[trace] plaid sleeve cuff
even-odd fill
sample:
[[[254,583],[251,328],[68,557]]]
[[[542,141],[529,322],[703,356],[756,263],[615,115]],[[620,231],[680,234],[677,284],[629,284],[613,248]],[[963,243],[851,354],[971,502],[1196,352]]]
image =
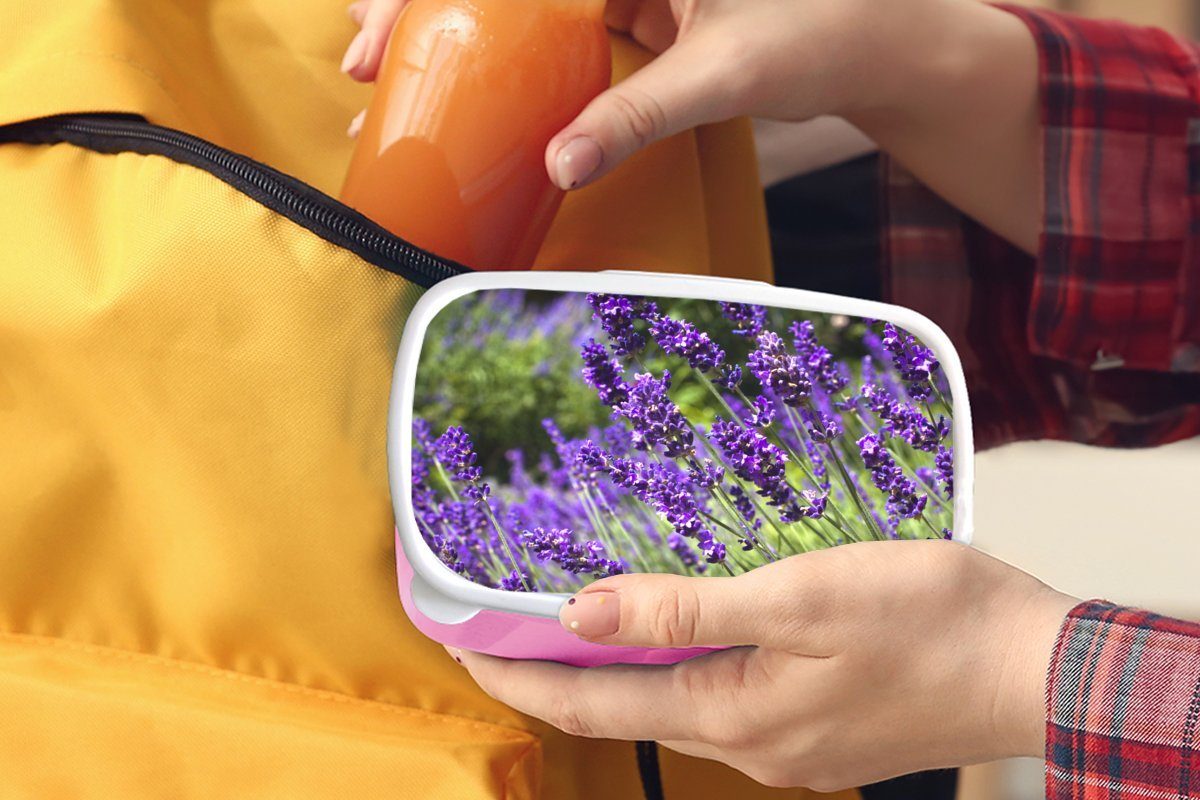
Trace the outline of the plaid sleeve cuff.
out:
[[[1040,55],[1041,113],[1043,128],[1044,225],[1027,332],[1032,352],[1085,367],[1200,372],[1200,273],[1193,250],[1200,214],[1200,105],[1197,51],[1159,30],[1110,21],[1087,20],[1051,12],[1000,5],[1023,20],[1034,35]]]
[[[1047,800],[1098,800],[1119,797],[1178,800],[1200,796],[1200,625],[1091,600],[1076,607],[1069,615],[1061,631],[1049,671],[1046,794]]]

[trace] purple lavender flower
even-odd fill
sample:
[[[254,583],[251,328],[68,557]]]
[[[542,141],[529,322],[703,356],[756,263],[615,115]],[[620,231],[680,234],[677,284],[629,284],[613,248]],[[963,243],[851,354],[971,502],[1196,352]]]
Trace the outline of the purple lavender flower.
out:
[[[882,344],[892,358],[893,363],[907,387],[909,395],[916,400],[926,400],[932,393],[934,376],[939,368],[939,364],[931,349],[924,346],[914,337],[899,330],[890,323],[884,323]]]
[[[865,384],[860,388],[859,396],[868,408],[884,422],[881,431],[885,436],[902,438],[916,449],[934,453],[940,444],[950,433],[950,425],[944,416],[940,416],[936,422],[932,422],[913,403],[898,401],[889,395],[887,391],[875,384]]]
[[[888,508],[903,518],[909,519],[919,517],[923,512],[928,500],[928,496],[924,494],[918,494],[916,482],[902,475],[895,478],[891,484],[888,502]]]
[[[522,499],[508,503],[505,516],[509,530],[524,530],[540,525],[549,527],[572,528],[582,527],[589,523],[587,512],[582,506],[582,499],[575,492],[563,493],[548,490],[539,486],[533,486],[524,495]]]
[[[588,574],[597,578],[620,574],[624,571],[623,565],[617,561],[605,558],[603,545],[597,541],[576,542],[571,530],[538,527],[521,533],[521,541],[540,562],[554,562],[565,571],[572,574]]]
[[[812,490],[805,490],[801,495],[809,505],[801,511],[802,515],[809,518],[816,519],[823,517],[827,508],[829,496],[827,491],[823,493]]]
[[[493,541],[495,534],[479,504],[446,502],[439,507],[440,524],[431,544],[441,560],[457,572],[485,585],[492,585],[485,562],[488,552],[500,544]]]
[[[638,331],[635,326],[636,321],[649,319],[657,315],[657,305],[641,297],[592,293],[587,295],[587,300],[593,311],[593,318],[597,320],[612,342],[616,356],[626,356],[635,354],[644,349],[646,342],[644,334]]]
[[[671,373],[665,370],[659,380],[647,373],[637,375],[625,399],[614,408],[615,413],[625,417],[631,422],[633,444],[638,450],[650,450],[661,445],[666,455],[673,458],[684,456],[692,451],[694,437],[690,425],[668,394],[671,384]]]
[[[720,485],[724,479],[725,471],[723,467],[706,458],[702,463],[695,463],[689,467],[688,475],[693,484],[704,489],[710,489]]]
[[[615,455],[628,455],[633,448],[632,438],[628,428],[620,424],[615,424],[607,427],[601,432],[601,436],[609,452]]]
[[[895,539],[899,538],[898,533],[899,518],[893,514],[881,514],[874,503],[868,503],[868,511],[872,520],[877,528],[885,534],[888,538]],[[851,481],[852,491],[856,492],[860,498],[866,498],[869,494],[864,488],[863,483],[857,470],[849,471]],[[846,499],[846,495],[839,489],[835,493],[836,498],[840,503]]]
[[[566,467],[559,464],[550,453],[542,453],[539,458],[538,468],[545,476],[548,487],[559,492],[568,492],[573,491],[571,472]]]
[[[535,316],[535,329],[544,336],[552,336],[563,326],[570,325],[577,316],[579,310],[579,306],[575,297],[568,294],[564,294]]]
[[[925,487],[931,490],[937,490],[937,478],[935,470],[931,467],[920,467],[915,470],[915,475],[918,481]]]
[[[849,376],[834,359],[830,351],[817,342],[814,324],[809,319],[792,323],[790,330],[794,338],[793,345],[811,378],[817,383],[830,395],[837,395],[849,382]]]
[[[747,366],[763,386],[787,405],[797,407],[801,405],[812,395],[812,380],[801,359],[788,353],[781,338],[772,331],[763,331],[757,338],[758,348],[749,355]]]
[[[685,567],[694,568],[696,572],[703,573],[707,565],[701,564],[694,548],[687,538],[677,533],[672,533],[667,538],[667,545],[677,556]]]
[[[828,476],[828,471],[824,456],[821,452],[821,448],[814,442],[810,438],[803,443],[805,451],[812,466],[812,472],[813,476],[817,481],[821,488],[828,492],[831,486]]]
[[[887,509],[903,518],[916,518],[922,514],[928,501],[927,495],[917,493],[917,484],[905,476],[902,469],[896,462],[879,437],[868,434],[857,441],[865,465],[870,470],[874,486],[888,494]]]
[[[515,489],[522,492],[527,492],[534,487],[525,467],[525,454],[520,448],[513,448],[506,452],[505,456],[510,465],[509,476],[509,483]]]
[[[778,409],[774,402],[762,395],[753,398],[751,409],[743,409],[742,418],[748,426],[759,428],[767,428],[774,422]]]
[[[519,592],[526,591],[526,586],[530,584],[530,579],[528,575],[520,570],[515,569],[502,579],[501,578],[500,588],[506,591]]]
[[[743,376],[743,370],[739,365],[733,364],[726,364],[721,368],[716,376],[712,379],[715,384],[730,391],[737,389],[741,384]]]
[[[422,527],[423,532],[435,530],[441,517],[440,509],[438,505],[436,493],[429,485],[429,479],[430,471],[427,457],[423,451],[413,448],[412,455],[412,478],[411,482],[412,500],[415,514]]]
[[[895,398],[878,385],[873,383],[864,383],[860,389],[859,396],[867,407],[877,415],[886,416]]]
[[[684,358],[692,368],[706,374],[724,365],[725,352],[710,338],[709,334],[699,331],[693,323],[677,320],[664,314],[657,317],[651,322],[650,333],[664,352]]]
[[[589,474],[578,469],[577,451],[587,443],[581,440],[572,440],[568,441],[552,419],[548,418],[542,421],[542,426],[553,444],[564,474],[565,485],[573,489],[577,488],[576,484],[584,485],[590,482]]]
[[[482,469],[475,464],[476,457],[470,437],[461,426],[452,426],[434,443],[437,459],[459,480],[467,484],[464,494],[477,502],[486,500],[490,493],[490,487],[482,481]]]
[[[954,494],[954,471],[953,450],[944,446],[939,446],[935,459],[935,466],[938,477],[945,488],[945,493],[948,498],[953,498]]]
[[[612,461],[612,456],[589,439],[580,445],[576,452],[576,464],[581,472],[589,476],[608,472]]]
[[[855,410],[857,401],[852,392],[839,397],[830,399],[831,406],[839,412],[851,412]],[[835,367],[838,377],[844,387],[849,385],[852,377],[848,367],[843,363],[839,362]]]
[[[720,302],[722,312],[726,318],[735,324],[733,334],[753,339],[757,337],[762,330],[766,321],[767,311],[765,307],[757,305],[727,302]]]
[[[795,521],[801,514],[792,489],[786,478],[786,454],[759,432],[718,417],[712,426],[710,438],[722,451],[726,462],[738,477],[755,485],[760,495],[767,499],[768,504],[780,509],[781,518],[786,522]]]
[[[646,464],[625,458],[615,458],[608,461],[608,474],[614,482],[654,509],[678,534],[695,541],[709,563],[722,563],[725,558],[725,547],[715,539],[711,530],[701,517],[702,508],[689,481],[683,476],[659,464]]]
[[[427,453],[432,454],[436,451],[429,422],[424,419],[416,416],[413,421],[413,438],[415,443],[423,450]]]
[[[725,562],[727,555],[727,547],[722,543],[713,541],[705,552],[705,559],[707,563],[713,564],[717,564]]]
[[[442,518],[448,528],[456,533],[461,539],[468,540],[477,539],[481,541],[486,541],[492,533],[485,513],[477,503],[447,502],[442,504],[441,509]]]
[[[592,338],[581,349],[581,356],[584,363],[582,374],[585,381],[596,390],[601,402],[610,407],[622,402],[628,395],[628,386],[623,377],[623,370],[619,360],[610,357],[607,348]]]
[[[473,481],[481,478],[481,469],[474,464],[476,457],[470,437],[461,426],[451,426],[435,441],[435,452],[438,460],[458,478],[464,481]]]
[[[758,517],[752,501],[739,484],[733,484],[728,488],[728,493],[733,502],[735,509],[742,520],[747,533],[739,538],[742,549],[748,552],[754,550],[759,541],[757,535],[764,523]]]
[[[888,489],[897,468],[893,458],[879,438],[873,435],[866,435],[857,441],[865,466],[871,471],[873,481],[877,487],[884,491]]]
[[[867,330],[863,336],[863,344],[867,348],[869,355],[863,358],[862,383],[876,383],[889,396],[890,400],[896,400],[902,395],[902,388],[895,378],[894,370],[887,368],[891,360],[891,355],[884,346],[879,336],[871,330]]]
[[[840,417],[833,416],[822,411],[810,412],[806,410],[801,412],[802,417],[807,424],[810,435],[814,442],[826,444],[842,436],[843,429]]]
[[[902,438],[916,449],[928,452],[934,452],[949,433],[949,425],[944,417],[939,417],[938,423],[932,423],[923,413],[910,403],[894,402],[884,408],[879,414],[884,421],[883,430],[887,435]]]
[[[727,491],[733,501],[734,506],[741,518],[755,530],[760,530],[762,526],[762,520],[757,518],[756,510],[750,497],[739,484],[731,484]]]

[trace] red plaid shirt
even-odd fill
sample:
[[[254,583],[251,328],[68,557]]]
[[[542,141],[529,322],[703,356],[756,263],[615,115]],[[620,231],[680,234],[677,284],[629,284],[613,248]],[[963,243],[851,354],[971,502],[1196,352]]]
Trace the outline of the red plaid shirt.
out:
[[[981,448],[1023,439],[1063,439],[1108,446],[1150,446],[1200,435],[1200,49],[1161,31],[1004,6],[1027,23],[1040,48],[1045,223],[1037,258],[1030,258],[948,207],[893,164],[888,169],[885,239],[887,299],[922,311],[940,323],[959,346],[967,372]],[[1062,630],[1048,679],[1047,797],[1056,800],[1200,798],[1200,626],[1091,601],[1076,608]]]

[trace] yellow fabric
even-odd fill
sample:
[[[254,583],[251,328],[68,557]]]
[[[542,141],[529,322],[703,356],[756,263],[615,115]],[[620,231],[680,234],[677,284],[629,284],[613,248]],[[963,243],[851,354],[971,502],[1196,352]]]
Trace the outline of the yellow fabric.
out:
[[[0,797],[550,798],[560,800],[639,797],[632,744],[567,738],[486,698],[445,654],[408,624],[396,596],[383,440],[391,364],[402,320],[420,290],[301,229],[200,170],[156,156],[96,154],[70,145],[0,145],[0,695]],[[0,123],[70,111],[134,111],[253,156],[328,191],[335,191],[350,152],[343,125],[367,95],[337,73],[336,62],[352,31],[339,2],[65,0],[0,4]],[[570,199],[544,255],[563,264],[636,266],[765,277],[769,270],[747,129],[736,122],[660,144],[624,173]],[[722,766],[664,755],[668,798],[800,798],[807,793],[767,791]],[[619,41],[618,71],[645,57]]]

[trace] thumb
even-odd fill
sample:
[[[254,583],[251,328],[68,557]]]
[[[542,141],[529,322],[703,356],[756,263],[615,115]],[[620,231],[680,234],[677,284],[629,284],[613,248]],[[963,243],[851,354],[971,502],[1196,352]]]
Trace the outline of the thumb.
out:
[[[695,126],[731,117],[735,93],[727,90],[731,71],[718,69],[721,61],[697,39],[689,38],[678,42],[631,76],[598,96],[566,127],[549,142],[546,152],[546,167],[551,180],[564,191],[579,188],[609,172],[637,151],[658,140]]]
[[[764,645],[763,619],[771,615],[756,602],[753,575],[715,578],[690,578],[672,575],[630,574],[607,579],[584,588],[561,607],[559,617],[564,627],[581,638],[603,644],[659,647]]]

